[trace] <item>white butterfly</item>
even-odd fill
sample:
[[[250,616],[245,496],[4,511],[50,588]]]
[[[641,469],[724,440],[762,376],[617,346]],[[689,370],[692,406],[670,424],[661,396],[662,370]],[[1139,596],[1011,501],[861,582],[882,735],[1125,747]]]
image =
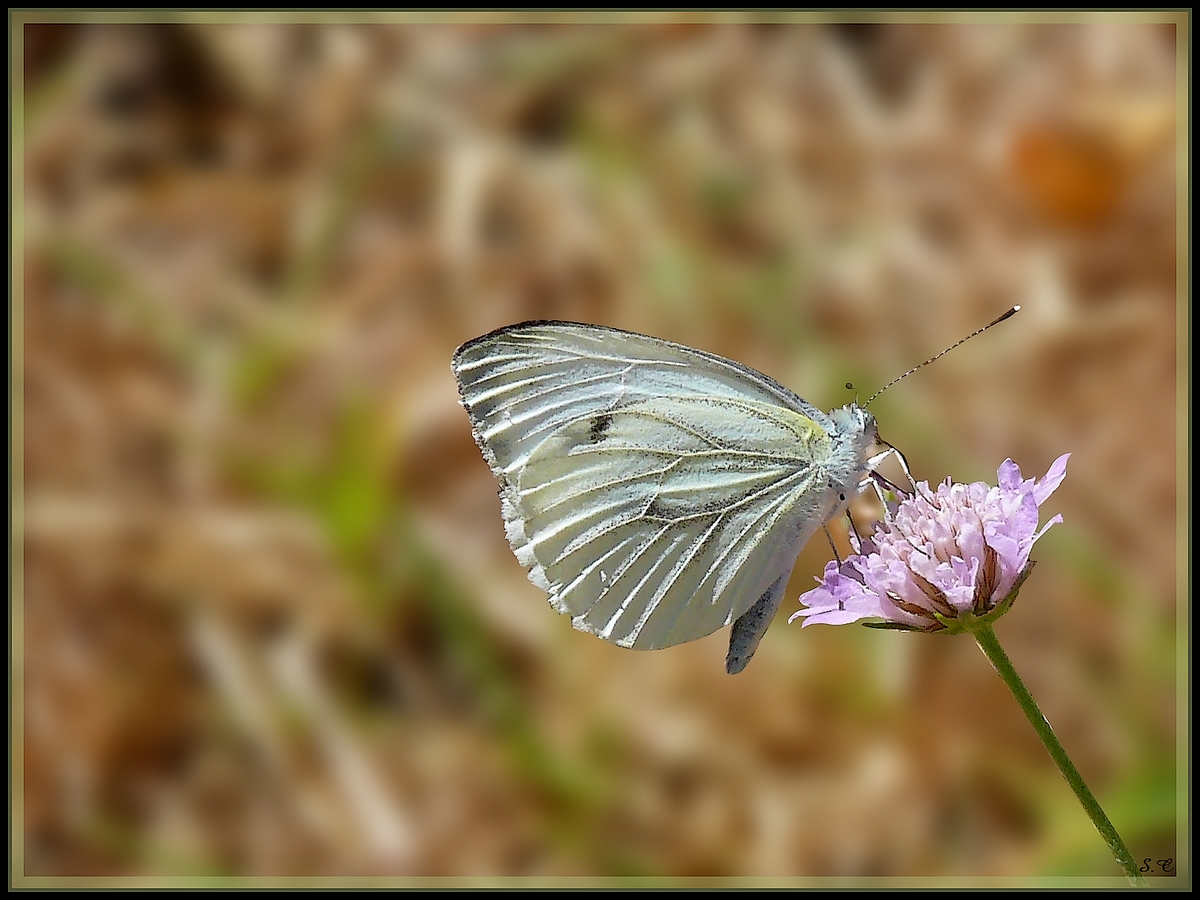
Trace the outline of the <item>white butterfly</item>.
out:
[[[746,666],[779,606],[791,570],[803,545],[860,491],[883,454],[871,455],[877,432],[873,416],[855,403],[825,414],[773,380],[737,362],[657,338],[600,326],[543,320],[508,326],[461,345],[451,363],[476,441],[499,483],[507,539],[532,582],[547,591],[554,608],[571,616],[573,626],[626,648],[657,649],[699,639],[733,622],[726,670],[733,675]]]

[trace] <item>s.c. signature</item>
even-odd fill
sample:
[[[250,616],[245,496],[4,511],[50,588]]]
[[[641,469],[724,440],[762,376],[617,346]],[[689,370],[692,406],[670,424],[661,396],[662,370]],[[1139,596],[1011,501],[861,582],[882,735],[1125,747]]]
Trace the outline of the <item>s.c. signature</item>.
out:
[[[1154,861],[1154,866],[1163,873],[1170,874],[1174,872],[1175,867],[1173,858],[1162,858]],[[1152,859],[1148,857],[1143,859],[1143,862],[1139,869],[1143,873],[1152,871]]]

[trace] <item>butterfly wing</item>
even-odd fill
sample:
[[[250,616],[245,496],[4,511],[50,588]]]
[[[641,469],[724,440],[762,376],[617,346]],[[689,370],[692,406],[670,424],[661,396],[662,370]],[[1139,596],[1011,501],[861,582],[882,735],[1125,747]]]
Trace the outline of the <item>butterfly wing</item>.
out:
[[[452,364],[477,442],[500,483],[506,536],[533,582],[549,592],[555,608],[570,615],[574,626],[625,647],[655,649],[697,639],[731,623],[786,577],[803,543],[834,512],[841,484],[858,478],[834,434],[833,420],[772,380],[737,363],[666,341],[617,330],[570,323],[526,323],[497,331],[459,347]]]

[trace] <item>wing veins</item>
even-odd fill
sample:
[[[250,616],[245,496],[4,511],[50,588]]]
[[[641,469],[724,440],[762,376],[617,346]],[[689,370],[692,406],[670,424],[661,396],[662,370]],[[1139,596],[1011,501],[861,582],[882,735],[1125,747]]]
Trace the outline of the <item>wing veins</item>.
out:
[[[631,517],[608,522],[600,522],[567,544],[562,551],[548,566],[559,566],[570,556],[580,551],[596,540],[616,529],[641,522],[667,522],[666,528],[714,515],[723,516],[757,499],[774,488],[779,488],[782,497],[789,493],[786,487],[788,482],[803,474],[803,470],[798,470],[785,478],[727,506],[722,511],[703,510],[691,515],[669,518],[646,515],[654,501],[654,497],[645,505],[641,512]],[[532,547],[558,535],[564,528],[595,518],[597,513],[607,514],[620,508],[623,503],[612,503],[560,523],[550,532],[542,532],[528,542]]]
[[[599,633],[604,639],[608,639],[617,623],[631,605],[633,600],[663,564],[667,561],[669,553],[677,547],[686,537],[681,535],[676,538],[668,549],[664,551],[633,588],[626,594],[617,610],[612,615]],[[657,544],[662,537],[667,534],[668,528],[663,528],[651,540],[638,551],[637,558],[641,557],[649,548]],[[629,566],[625,567],[623,571],[627,571],[635,561],[631,561]],[[620,576],[613,580],[614,586]]]
[[[706,570],[704,575],[697,583],[696,588],[688,602],[679,604],[667,623],[664,632],[667,645],[671,645],[681,617],[691,606],[691,599],[701,595],[705,585],[716,571],[721,567],[728,556],[766,516],[764,515],[756,519],[726,546]],[[746,563],[745,558],[734,566],[734,571],[724,585],[714,585],[712,596],[708,603],[709,608],[719,605],[727,590]],[[783,513],[779,508],[787,498],[787,494],[781,494],[769,509],[776,511],[771,517],[774,522]]]
[[[482,432],[483,440],[489,441],[514,426],[518,426],[531,419],[555,412],[579,403],[579,398],[572,397],[560,403],[546,405],[520,416],[511,416],[489,429]],[[549,429],[562,427],[587,417],[587,413],[569,418],[564,421],[556,420],[550,415],[542,424],[519,435],[519,440],[526,441],[531,437]],[[539,397],[552,392],[548,391],[535,395]],[[574,382],[573,387],[587,382]],[[521,398],[518,402],[523,402],[531,398]],[[493,413],[508,407],[499,407]]]
[[[558,377],[561,373],[552,371],[542,373],[517,381],[512,381],[486,390],[472,396],[471,401],[472,405],[486,402],[513,390],[518,390],[527,386]],[[510,375],[519,370],[512,370],[495,375],[490,375],[475,382],[472,386],[475,390],[482,384],[501,375]],[[530,395],[531,399],[535,395]]]
[[[785,513],[788,506],[789,492],[781,492],[780,496],[764,509],[763,514],[750,521],[740,534],[733,538],[708,568],[698,583],[698,591],[712,577],[738,547],[745,544],[747,536],[756,531],[760,534],[763,530],[762,522],[770,520],[767,530]],[[714,589],[713,605],[717,602],[737,574],[746,563],[749,554],[743,553],[742,558],[733,565],[733,574],[724,585]]]
[[[679,463],[680,459],[676,459],[664,467],[638,473],[599,484],[595,484],[570,494],[565,495],[552,503],[539,509],[539,514],[545,514],[568,502],[580,499],[594,493],[652,478],[666,474]],[[540,484],[528,491],[521,491],[519,495],[523,498],[533,496],[537,492],[576,477],[571,473]]]
[[[600,516],[602,520],[629,503],[627,499],[619,502],[607,504],[584,512],[576,516],[559,521],[531,536],[528,545],[532,550],[566,531]],[[577,538],[568,544],[566,549],[549,565],[557,565],[567,556],[578,548],[573,546],[581,539]],[[617,520],[617,525],[638,521],[643,515],[644,511],[624,521]],[[586,532],[579,537],[586,538],[583,545],[591,542],[595,537],[588,537]],[[594,535],[597,537],[606,532],[602,531]]]
[[[673,587],[692,559],[706,547],[711,540],[714,532],[721,524],[724,514],[718,514],[714,521],[700,538],[693,543],[687,556],[678,562],[658,589],[632,629],[629,640],[634,643],[653,613]],[[686,608],[687,602],[680,604],[680,609]],[[703,583],[703,578],[696,587],[699,588]]]
[[[615,554],[626,548],[629,544],[638,540],[635,534],[619,542],[610,550],[597,560],[587,566],[570,582],[552,597],[565,601],[575,588],[585,580],[587,576],[600,567]],[[612,582],[608,581],[601,592],[588,608],[589,610],[605,596],[610,589]]]
[[[722,512],[731,511],[752,502],[775,488],[783,488],[788,482],[805,473],[805,469],[797,469],[788,475],[771,484],[767,485],[755,492],[733,501],[724,508]],[[702,510],[692,514],[670,518],[668,521],[677,523],[691,520],[711,514],[712,510]],[[649,521],[659,521],[666,518],[662,516],[645,516]],[[655,499],[659,496],[656,492]]]
[[[498,405],[490,414],[494,414],[513,405],[535,401],[556,392],[553,388],[548,390],[534,391],[516,398],[511,403]],[[608,380],[611,376],[608,372],[571,382],[570,387],[575,388],[598,382]],[[509,419],[509,424],[517,424],[530,418],[536,417],[536,413],[522,417],[513,417]],[[473,398],[471,402],[475,404],[486,398]],[[539,411],[550,409],[560,408],[561,407],[541,407]],[[548,378],[560,374],[555,372],[545,376]],[[519,384],[505,385],[505,387],[517,387]],[[497,393],[490,396],[498,396]],[[577,402],[574,398],[571,402]]]

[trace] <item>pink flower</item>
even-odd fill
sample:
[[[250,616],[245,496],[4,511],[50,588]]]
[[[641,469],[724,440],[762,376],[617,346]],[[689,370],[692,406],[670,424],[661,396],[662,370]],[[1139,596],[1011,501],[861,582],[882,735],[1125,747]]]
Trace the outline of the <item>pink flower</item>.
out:
[[[998,468],[998,488],[982,482],[962,484],[947,480],[934,491],[923,481],[877,524],[870,538],[859,540],[852,534],[856,553],[843,562],[828,562],[818,587],[799,598],[803,608],[788,619],[804,618],[803,624],[844,624],[868,618],[883,618],[885,627],[907,630],[939,631],[986,616],[989,622],[1006,611],[1033,565],[1028,558],[1033,544],[1063,516],[1057,515],[1038,530],[1039,508],[1065,478],[1068,453],[1055,460],[1044,478],[1022,480],[1018,466],[1008,459]]]

